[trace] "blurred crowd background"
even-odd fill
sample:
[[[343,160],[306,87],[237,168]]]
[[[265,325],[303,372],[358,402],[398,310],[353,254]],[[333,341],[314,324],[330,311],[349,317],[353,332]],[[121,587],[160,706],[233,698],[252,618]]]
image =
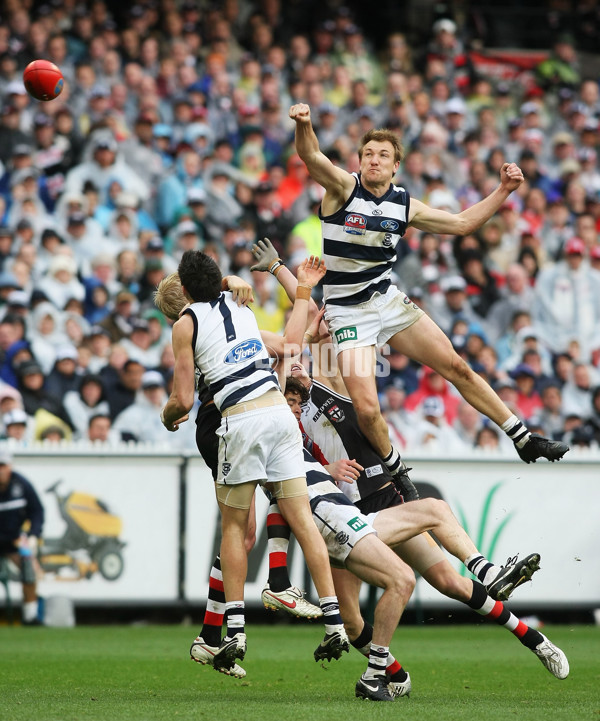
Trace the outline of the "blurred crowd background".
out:
[[[251,271],[253,242],[268,236],[292,272],[308,254],[320,254],[319,206],[322,194],[294,150],[290,104],[307,101],[323,152],[350,172],[358,169],[357,141],[371,127],[391,127],[401,138],[407,154],[395,180],[428,205],[457,212],[487,196],[498,183],[501,164],[514,161],[522,168],[526,182],[477,233],[461,238],[409,230],[398,248],[394,281],[433,317],[472,366],[484,376],[531,429],[578,446],[597,447],[600,439],[600,178],[598,159],[600,103],[596,49],[600,12],[595,0],[495,6],[490,3],[379,3],[376,7],[331,1],[224,0],[220,2],[147,0],[138,3],[5,0],[0,28],[0,431],[16,441],[170,442],[174,448],[194,449],[194,423],[170,436],[158,418],[170,386],[173,363],[169,325],[153,305],[153,290],[188,248],[212,254],[225,274],[237,273],[255,286],[254,311],[262,328],[281,332],[290,306],[271,275]],[[393,440],[402,448],[426,447],[444,453],[476,446],[498,448],[505,440],[437,374],[383,348],[377,381]],[[23,67],[37,57],[55,61],[65,76],[65,89],[57,99],[43,104],[28,96],[22,82]]]

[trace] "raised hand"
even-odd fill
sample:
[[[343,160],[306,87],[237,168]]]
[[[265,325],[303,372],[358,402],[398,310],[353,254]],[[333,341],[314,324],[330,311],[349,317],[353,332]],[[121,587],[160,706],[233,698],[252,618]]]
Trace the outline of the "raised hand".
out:
[[[257,262],[256,264],[250,267],[250,271],[268,271],[273,263],[280,259],[276,250],[269,239],[266,237],[252,246],[252,252]]]
[[[510,192],[515,190],[524,182],[524,177],[520,168],[514,163],[504,163],[501,168],[500,172],[501,184]]]
[[[311,255],[310,258],[304,260],[298,268],[297,273],[298,284],[305,287],[314,288],[325,275],[326,271],[325,263],[317,257]]]

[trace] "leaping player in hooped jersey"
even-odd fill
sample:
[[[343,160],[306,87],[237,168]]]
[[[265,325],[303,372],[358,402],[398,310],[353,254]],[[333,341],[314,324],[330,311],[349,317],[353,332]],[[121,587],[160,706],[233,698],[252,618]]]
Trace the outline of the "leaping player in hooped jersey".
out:
[[[394,475],[403,468],[398,451],[391,446],[387,427],[380,410],[375,381],[375,348],[384,344],[433,369],[453,384],[470,404],[501,427],[512,440],[521,459],[528,464],[542,458],[557,461],[569,450],[567,445],[531,433],[478,374],[455,352],[449,339],[427,315],[390,281],[392,266],[396,258],[396,245],[409,225],[428,232],[461,235],[472,233],[495,214],[508,197],[524,180],[520,169],[515,163],[504,163],[500,171],[500,183],[492,193],[471,207],[457,214],[429,207],[392,182],[403,158],[403,149],[395,133],[386,129],[368,131],[359,142],[360,172],[352,174],[334,164],[321,152],[308,105],[301,103],[290,107],[289,116],[296,122],[295,135],[296,150],[305,163],[312,178],[326,189],[320,210],[323,240],[322,256],[328,268],[323,284],[327,319],[346,387],[355,407],[360,428]],[[370,367],[371,373],[360,372]]]
[[[221,565],[225,592],[227,633],[213,661],[214,669],[229,671],[246,653],[244,587],[247,571],[247,557],[244,542],[250,506],[257,483],[264,485],[277,500],[280,511],[289,524],[301,547],[319,597],[326,633],[321,645],[337,657],[349,648],[334,588],[325,544],[313,520],[308,500],[301,433],[282,393],[252,311],[244,306],[239,307],[228,292],[221,292],[222,275],[215,261],[199,251],[185,251],[177,270],[184,294],[191,304],[173,327],[172,341],[175,358],[173,390],[160,416],[167,430],[176,431],[181,423],[187,421],[194,402],[196,368],[202,373],[222,417],[219,435],[219,465],[216,489],[222,520]],[[291,357],[299,352],[306,323],[311,290],[325,274],[324,264],[311,257],[300,268],[302,281],[296,293],[293,315],[298,324],[298,341],[287,350]]]

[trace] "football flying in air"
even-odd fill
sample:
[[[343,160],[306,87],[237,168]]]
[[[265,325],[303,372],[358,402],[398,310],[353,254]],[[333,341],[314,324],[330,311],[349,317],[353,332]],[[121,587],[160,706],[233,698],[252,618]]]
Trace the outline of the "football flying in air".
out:
[[[48,101],[57,97],[62,91],[64,83],[64,78],[59,68],[54,63],[42,59],[33,61],[26,66],[23,75],[23,81],[26,89],[29,94],[36,99],[42,101]]]

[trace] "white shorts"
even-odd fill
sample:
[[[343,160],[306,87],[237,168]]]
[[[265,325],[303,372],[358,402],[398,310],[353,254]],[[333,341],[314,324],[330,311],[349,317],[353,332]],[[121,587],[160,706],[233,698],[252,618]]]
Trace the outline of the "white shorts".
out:
[[[410,298],[392,284],[384,294],[376,293],[367,301],[361,304],[349,306],[326,305],[325,318],[328,323],[336,354],[346,349],[370,346],[380,346],[386,343],[392,336],[414,324],[424,313]]]
[[[305,478],[302,438],[298,423],[286,403],[252,410],[228,417],[223,417],[217,433],[219,437],[219,459],[216,483],[225,485],[243,483],[251,481],[282,481],[294,478]]]
[[[377,533],[368,522],[365,516],[355,507],[344,504],[340,504],[322,501],[317,506],[313,514],[313,518],[317,527],[325,542],[332,565],[344,568],[346,559],[358,541],[367,535]]]

